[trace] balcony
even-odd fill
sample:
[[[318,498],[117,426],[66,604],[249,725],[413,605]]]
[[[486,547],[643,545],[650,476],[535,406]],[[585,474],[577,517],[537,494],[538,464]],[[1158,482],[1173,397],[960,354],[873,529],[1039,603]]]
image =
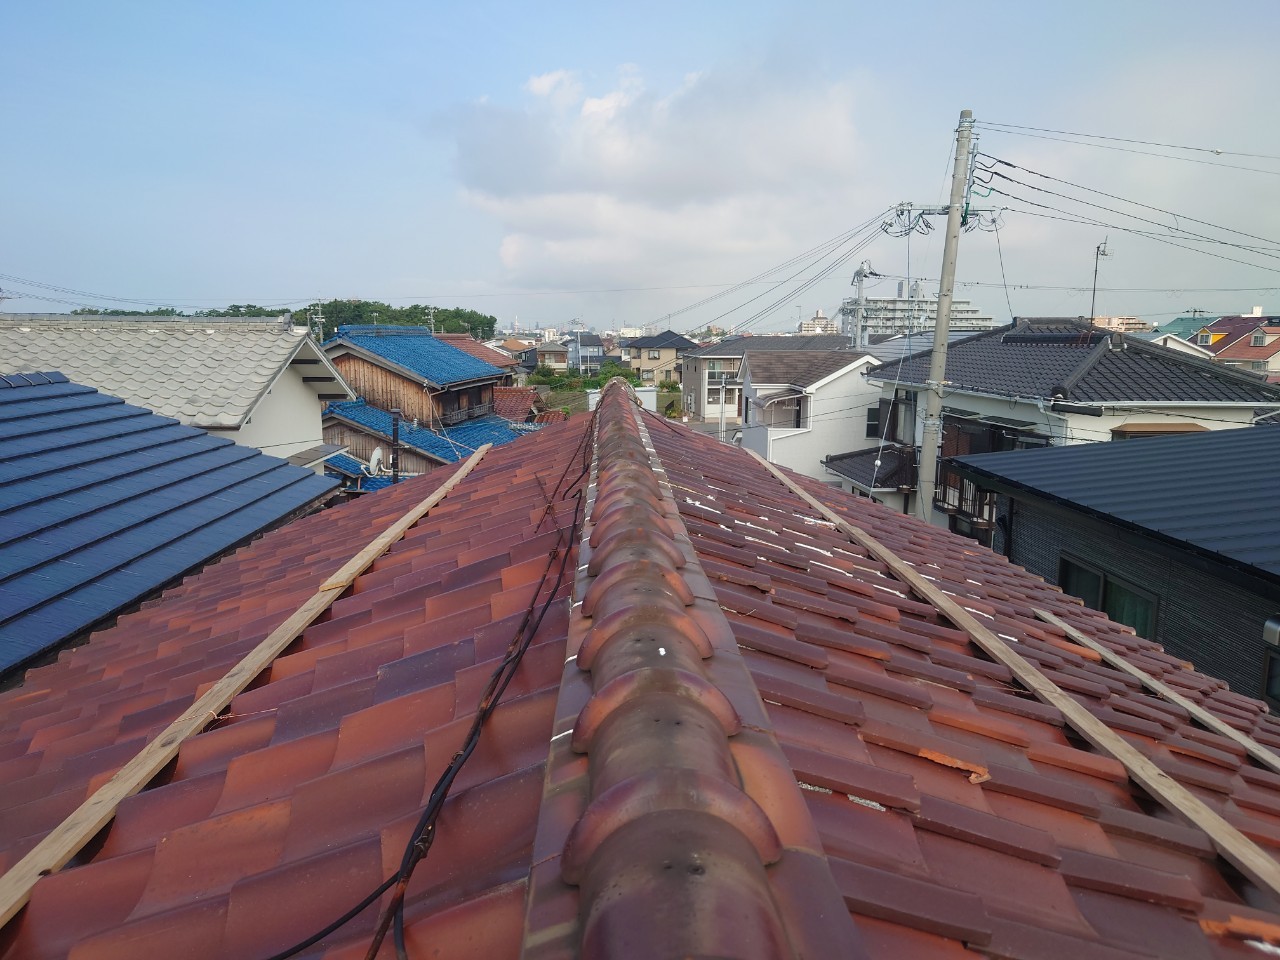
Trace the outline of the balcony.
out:
[[[934,496],[934,506],[942,512],[963,517],[976,529],[989,529],[994,526],[996,514],[996,495],[994,491],[984,490],[963,476],[943,460],[938,466],[938,478]]]
[[[453,426],[470,419],[474,419],[492,414],[494,409],[493,402],[480,404],[466,408],[441,414],[440,419],[445,426]]]

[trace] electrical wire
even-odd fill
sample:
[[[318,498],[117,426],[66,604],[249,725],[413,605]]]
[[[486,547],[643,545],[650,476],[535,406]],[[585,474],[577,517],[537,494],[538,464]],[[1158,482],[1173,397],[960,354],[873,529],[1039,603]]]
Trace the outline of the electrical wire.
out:
[[[1188,151],[1211,153],[1215,155],[1241,156],[1246,158],[1265,159],[1280,161],[1280,155],[1272,155],[1175,144],[1076,132],[1030,126],[1010,124],[996,121],[982,120],[974,123],[988,128],[999,127],[1008,130],[1022,130],[1077,137]]]
[[[1179,235],[1183,238],[1212,243],[1243,250],[1280,260],[1280,254],[1267,252],[1278,248],[1234,243],[1187,230],[1179,226],[1172,226],[1153,220],[1046,188],[1029,184],[995,170],[991,170],[992,176],[1014,185],[1117,215],[1162,228],[1165,232]],[[993,192],[1006,196],[1010,195],[992,186]],[[1177,214],[1169,214],[1177,219]]]
[[[1077,145],[1179,161],[1194,163],[1208,166],[1276,176],[1280,176],[1280,170],[1271,170],[1216,162],[1193,157],[1185,157],[1079,140],[1068,139],[1041,134],[996,128],[984,123],[980,125],[989,132],[1006,134]]]
[[[1002,249],[998,226],[993,231],[996,238],[999,263],[1001,271],[1002,284],[1011,321],[1015,314],[1012,307],[1003,258]]]
[[[1168,238],[1116,224],[1107,223],[1103,221],[1069,216],[1071,212],[998,191],[1002,195],[1033,206],[1063,214],[1068,216],[1058,216],[1013,208],[1009,208],[1010,212],[1065,222],[1100,227],[1145,237],[1150,240],[1217,259],[1268,271],[1276,272],[1279,268],[1247,261],[1174,242]]]
[[[375,957],[389,928],[393,925],[397,954],[404,958],[403,921],[404,894],[414,869],[429,853],[435,834],[436,822],[454,782],[479,742],[485,723],[495,710],[563,584],[583,514],[581,490],[562,500],[561,493],[576,486],[590,469],[590,460],[586,457],[580,472],[566,488],[565,483],[574,464],[587,448],[595,426],[594,415],[553,490],[547,497],[547,506],[537,528],[553,513],[556,503],[575,501],[573,520],[568,529],[558,528],[557,544],[549,551],[547,564],[503,658],[494,670],[479,703],[466,739],[436,783],[406,846],[400,868],[350,909],[311,936],[271,956],[268,960],[287,960],[332,934],[356,917],[388,891],[394,891],[392,899],[382,913],[367,957]],[[540,608],[537,599],[542,596],[557,556],[561,558],[557,575]]]
[[[1060,184],[1139,207],[1168,215],[1178,220],[1184,220],[1275,245],[1280,245],[1280,241],[1251,234],[1168,210],[1129,199],[1049,175],[1026,167],[1022,167],[992,155],[984,153],[980,155],[999,164]]]

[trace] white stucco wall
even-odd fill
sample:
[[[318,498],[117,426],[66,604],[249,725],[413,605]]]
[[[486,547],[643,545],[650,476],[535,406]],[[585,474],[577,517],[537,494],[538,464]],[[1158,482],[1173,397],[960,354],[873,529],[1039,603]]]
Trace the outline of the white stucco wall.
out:
[[[819,387],[809,396],[810,410],[807,428],[769,428],[759,424],[761,411],[751,403],[759,394],[781,389],[784,385],[745,385],[746,401],[744,408],[750,408],[750,422],[742,427],[742,446],[753,450],[770,461],[825,482],[833,479],[821,464],[823,458],[832,454],[863,449],[876,444],[876,440],[866,438],[867,408],[878,404],[880,396],[879,386],[868,383],[861,372],[874,361],[869,360],[848,370]]]
[[[239,431],[226,431],[224,435],[243,445],[255,447],[270,455],[285,458],[323,442],[321,419],[322,404],[310,386],[303,382],[303,374],[298,367],[288,367],[282,373],[251,414],[248,422]]]

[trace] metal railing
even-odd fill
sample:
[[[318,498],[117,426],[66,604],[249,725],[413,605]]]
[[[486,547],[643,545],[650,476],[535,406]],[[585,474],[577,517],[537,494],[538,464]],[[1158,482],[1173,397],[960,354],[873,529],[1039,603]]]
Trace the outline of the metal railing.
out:
[[[972,480],[963,476],[945,462],[940,462],[938,468],[938,480],[935,488],[934,505],[940,510],[949,514],[958,514],[965,517],[976,527],[989,527],[994,525],[996,513],[996,492],[979,488]]]
[[[493,402],[477,404],[470,407],[444,413],[440,415],[440,421],[446,426],[453,426],[468,420],[486,416],[493,413],[494,407]]]

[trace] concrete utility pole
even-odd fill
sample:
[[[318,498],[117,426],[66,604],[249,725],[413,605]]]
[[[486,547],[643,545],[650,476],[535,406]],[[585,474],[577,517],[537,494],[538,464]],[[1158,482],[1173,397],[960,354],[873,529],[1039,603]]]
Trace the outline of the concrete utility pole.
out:
[[[970,144],[973,122],[972,110],[962,110],[957,130],[956,150],[949,204],[947,210],[947,224],[930,369],[926,390],[926,404],[919,467],[917,517],[930,521],[937,476],[937,460],[942,438],[942,388],[945,377],[949,321],[952,305],[963,206],[970,166]]]
[[[1099,262],[1100,258],[1104,258],[1110,256],[1107,247],[1107,239],[1103,239],[1105,240],[1095,248],[1095,268],[1093,278],[1093,282],[1091,300],[1091,309],[1090,318],[1092,324],[1096,319],[1096,294]]]
[[[871,267],[870,261],[863,261],[853,275],[853,282],[856,286],[857,290],[854,325],[851,337],[851,342],[854,349],[867,346],[867,336],[865,328],[865,307],[864,282],[866,278],[879,276]]]

